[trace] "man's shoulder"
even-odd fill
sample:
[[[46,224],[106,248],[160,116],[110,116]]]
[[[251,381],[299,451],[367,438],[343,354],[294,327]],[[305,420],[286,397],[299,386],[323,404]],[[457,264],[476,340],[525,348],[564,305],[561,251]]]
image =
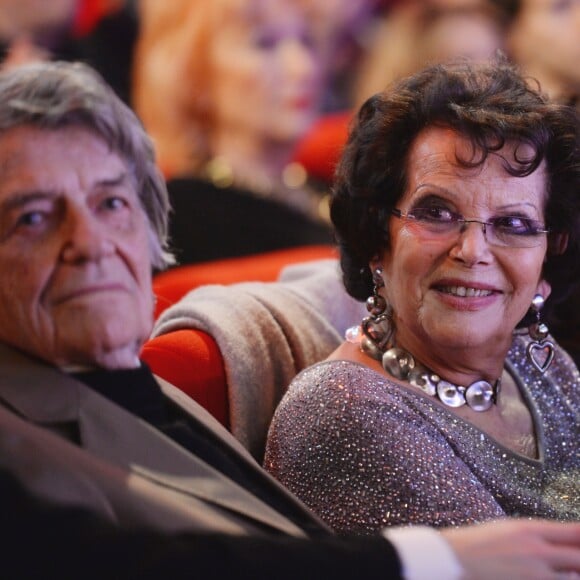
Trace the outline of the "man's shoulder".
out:
[[[163,393],[173,404],[184,419],[190,418],[201,423],[225,444],[235,448],[240,453],[253,462],[255,462],[251,455],[241,443],[216,419],[205,409],[198,403],[178,388],[173,385],[159,376],[154,375]]]

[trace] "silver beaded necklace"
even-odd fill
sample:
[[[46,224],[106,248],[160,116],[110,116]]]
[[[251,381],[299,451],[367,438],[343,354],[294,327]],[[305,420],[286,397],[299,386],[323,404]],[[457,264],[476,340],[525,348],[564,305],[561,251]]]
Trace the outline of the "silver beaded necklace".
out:
[[[372,358],[381,362],[382,366],[391,376],[404,381],[428,395],[439,399],[444,405],[455,408],[465,405],[477,412],[483,412],[489,410],[497,401],[501,386],[501,378],[497,379],[493,384],[483,379],[474,382],[467,386],[458,385],[442,379],[434,372],[415,360],[412,354],[402,348],[395,346],[387,347],[392,336],[392,330],[388,328],[387,320],[388,316],[382,317],[368,317],[363,320],[361,326],[352,328],[347,330],[346,337],[349,342],[360,342],[361,351]],[[387,332],[381,332],[381,325],[383,329],[387,326]]]

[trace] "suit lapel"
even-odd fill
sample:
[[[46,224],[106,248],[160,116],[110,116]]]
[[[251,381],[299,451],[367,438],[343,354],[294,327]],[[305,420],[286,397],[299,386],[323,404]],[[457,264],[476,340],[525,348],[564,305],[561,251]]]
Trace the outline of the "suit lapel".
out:
[[[290,507],[295,514],[301,513],[303,521],[307,521],[309,526],[331,533],[331,529],[295,496],[259,465],[247,449],[208,412],[182,391],[157,376],[156,378],[164,394],[183,410],[190,420],[199,423],[201,427],[211,432],[213,437],[217,439],[222,446],[230,448],[238,459],[238,463],[243,465],[245,470],[253,472],[255,476],[263,481],[263,485],[270,487],[274,493],[282,498],[286,505]]]
[[[154,428],[90,390],[81,385],[82,390],[80,423],[83,445],[86,449],[115,464],[128,466],[134,472],[161,485],[198,498],[293,535],[304,535],[299,529],[275,511],[209,465],[197,458]]]
[[[0,344],[0,397],[4,403],[26,419],[38,424],[45,425],[77,421],[83,448],[99,457],[159,485],[161,491],[169,489],[183,496],[191,496],[283,532],[296,536],[305,535],[298,527],[241,487],[182,448],[150,425],[114,404],[71,377],[41,362],[33,359]]]

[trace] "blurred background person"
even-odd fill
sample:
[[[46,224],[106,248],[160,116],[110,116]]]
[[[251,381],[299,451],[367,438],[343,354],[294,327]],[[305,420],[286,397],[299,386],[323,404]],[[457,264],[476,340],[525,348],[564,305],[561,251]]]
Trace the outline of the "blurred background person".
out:
[[[580,0],[495,0],[496,5],[503,10],[508,20],[507,51],[511,59],[523,68],[526,74],[538,81],[542,89],[553,99],[577,103],[580,90]]]
[[[324,114],[353,108],[352,87],[361,64],[366,58],[369,48],[373,43],[375,25],[380,16],[390,8],[391,3],[384,0],[358,0],[354,2],[350,0],[300,0],[309,6],[316,35],[322,49],[326,74],[323,100],[321,108]]]
[[[504,23],[505,15],[488,0],[407,0],[386,6],[382,3],[369,5],[367,1],[366,19],[360,18],[357,27],[361,47],[353,66],[343,74],[342,83],[348,87],[342,97],[342,105],[349,104],[340,111],[333,111],[319,120],[301,141],[296,152],[296,159],[305,165],[310,174],[327,183],[332,183],[334,168],[346,139],[353,113],[368,97],[382,90],[394,80],[417,71],[428,64],[463,57],[478,61],[487,59],[499,49],[504,48]],[[360,39],[360,33],[365,35],[364,41]]]
[[[0,0],[0,62],[3,69],[31,62],[53,59],[73,61],[78,60],[88,63],[99,71],[119,96],[128,101],[133,49],[138,27],[132,0]]]
[[[502,13],[488,0],[409,0],[397,4],[377,23],[376,31],[367,55],[361,65],[361,70],[353,89],[354,102],[357,107],[374,93],[381,91],[395,79],[411,74],[429,64],[446,61],[452,58],[463,57],[478,61],[487,59],[504,46],[504,31]]]
[[[289,0],[180,0],[164,3],[153,0],[142,0],[139,5],[141,31],[135,58],[133,106],[156,142],[162,169],[167,177],[173,208],[171,236],[178,260],[182,263],[201,261],[306,244],[332,242],[323,195],[309,183],[303,167],[292,162],[295,147],[318,116],[324,85],[324,51],[309,3]]]

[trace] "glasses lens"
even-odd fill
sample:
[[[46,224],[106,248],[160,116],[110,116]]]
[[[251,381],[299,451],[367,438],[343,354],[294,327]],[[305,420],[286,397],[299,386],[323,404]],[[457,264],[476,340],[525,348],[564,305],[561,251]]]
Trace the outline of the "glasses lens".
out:
[[[434,207],[429,208],[416,208],[407,214],[409,220],[414,222],[422,229],[434,233],[439,233],[443,234],[456,231],[461,221],[462,217],[444,208]]]
[[[478,223],[480,227],[485,225],[484,232],[487,242],[492,245],[507,247],[516,247],[520,248],[533,247],[540,245],[546,232],[542,224],[529,218],[518,216],[502,216],[493,218],[488,222],[476,220],[466,220],[460,215],[445,208],[437,207],[429,207],[427,208],[416,208],[406,214],[400,213],[395,213],[396,216],[404,219],[409,230],[426,239],[439,239],[451,237],[459,234],[463,228],[472,223]]]
[[[542,243],[545,233],[543,225],[533,219],[517,216],[502,216],[491,220],[488,226],[488,242],[500,245],[516,247],[533,247]]]

